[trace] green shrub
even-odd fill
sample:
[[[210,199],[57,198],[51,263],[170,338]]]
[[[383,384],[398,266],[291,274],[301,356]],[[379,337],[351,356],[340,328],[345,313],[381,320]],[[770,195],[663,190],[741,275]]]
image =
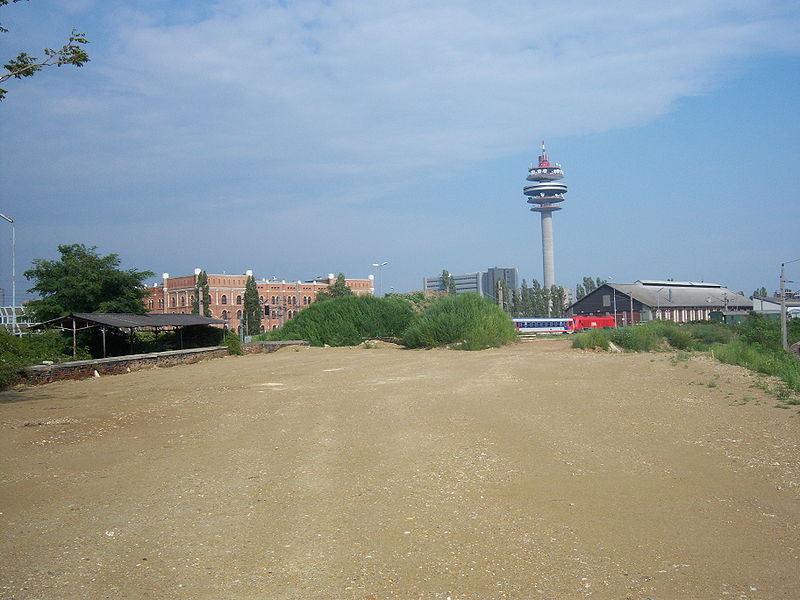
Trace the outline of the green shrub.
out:
[[[603,329],[596,329],[592,328],[572,335],[572,347],[584,349],[586,348],[593,349],[598,347],[608,351],[611,335],[611,330]]]
[[[636,352],[644,352],[656,350],[659,346],[663,344],[663,337],[658,335],[657,326],[650,326],[646,324],[623,327],[611,330],[611,341],[615,344],[626,350]]]
[[[741,338],[730,343],[713,346],[713,356],[722,362],[742,366],[751,370],[780,378],[792,391],[800,393],[800,362],[788,352],[781,349],[772,349],[759,344],[748,343]]]
[[[726,343],[730,341],[736,336],[733,327],[724,323],[706,322],[693,322],[683,326],[691,335],[695,339],[695,348],[707,350],[711,345],[721,343]]]
[[[238,335],[232,330],[226,330],[222,343],[222,345],[228,347],[229,354],[234,355],[243,355],[242,343]]]
[[[413,313],[412,304],[401,297],[378,298],[371,296],[357,296],[353,295],[336,298],[313,304],[299,313],[296,318],[286,323],[283,327],[264,336],[268,339],[276,340],[303,339],[316,346],[352,346],[360,344],[364,339],[387,337],[399,337],[410,323]]]
[[[671,347],[680,350],[688,350],[694,347],[695,343],[695,339],[690,331],[684,328],[676,328],[666,333],[666,337]]]
[[[60,361],[72,360],[72,354],[71,341],[57,330],[50,330],[35,334],[28,334],[21,337],[15,337],[3,328],[0,328],[0,390],[16,383],[20,380],[19,372],[23,367],[38,364],[45,360]],[[88,358],[86,351],[81,348],[78,358]]]
[[[777,350],[782,349],[780,333],[780,324],[778,320],[767,318],[757,313],[750,313],[750,315],[740,324],[735,328],[739,336],[743,341],[753,344],[758,344],[766,348]]]
[[[513,323],[508,315],[499,307],[487,299],[475,294],[467,293],[454,296],[444,296],[437,299],[421,312],[415,315],[411,324],[402,335],[402,343],[408,347],[415,348],[423,347],[428,348],[450,345],[455,349],[474,350],[500,346],[516,339],[517,335]]]

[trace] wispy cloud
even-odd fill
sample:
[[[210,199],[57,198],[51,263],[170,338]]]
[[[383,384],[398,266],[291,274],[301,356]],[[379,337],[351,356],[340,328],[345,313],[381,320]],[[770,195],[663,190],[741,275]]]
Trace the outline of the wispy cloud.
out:
[[[91,232],[94,220],[106,219],[103,242],[123,241],[126,221],[141,226],[136,239],[126,240],[130,248],[160,247],[171,231],[165,223],[181,222],[181,247],[201,261],[205,246],[186,233],[194,226],[258,236],[265,223],[281,248],[294,245],[292,226],[299,224],[321,239],[332,222],[379,223],[420,231],[419,217],[402,211],[396,196],[383,213],[357,214],[352,205],[373,209],[410,182],[451,178],[483,160],[536,151],[538,139],[604,132],[644,124],[670,111],[680,99],[712,92],[764,55],[800,52],[800,9],[795,2],[760,0],[678,0],[664,4],[627,0],[601,3],[585,0],[561,4],[512,0],[405,0],[389,3],[337,0],[181,2],[71,0],[54,4],[68,12],[63,19],[90,32],[92,61],[78,76],[64,68],[15,87],[3,109],[19,117],[7,127],[15,150],[3,156],[2,173],[10,191],[23,190],[27,210],[41,222],[41,246],[62,242],[60,225],[69,222],[73,232]],[[45,8],[27,29],[36,33],[44,24],[63,34],[64,28]],[[431,240],[446,221],[442,214],[425,216]],[[38,3],[20,3],[9,16],[35,11]],[[319,253],[319,246],[304,249],[309,265]],[[24,18],[8,34],[24,33]],[[409,237],[398,229],[398,247]],[[513,185],[502,193],[520,194]]]
[[[798,51],[798,13],[786,2],[674,2],[664,6],[637,2],[571,3],[568,10],[552,4],[521,2],[423,2],[378,3],[305,1],[288,3],[222,2],[198,15],[186,10],[157,21],[134,5],[107,16],[116,41],[99,67],[107,77],[109,95],[98,110],[74,100],[59,101],[54,110],[88,111],[94,123],[117,141],[114,154],[137,154],[146,178],[160,179],[169,164],[169,177],[193,177],[213,166],[254,177],[280,195],[301,186],[303,194],[324,181],[333,195],[362,197],[373,185],[394,185],[420,169],[429,172],[512,152],[533,144],[533,137],[596,132],[638,124],[667,111],[678,98],[707,92],[737,68],[737,62],[762,52]]]

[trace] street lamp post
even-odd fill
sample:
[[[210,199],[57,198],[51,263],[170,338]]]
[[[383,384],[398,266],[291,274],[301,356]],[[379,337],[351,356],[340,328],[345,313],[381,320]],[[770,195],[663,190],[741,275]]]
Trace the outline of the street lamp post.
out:
[[[11,224],[12,230],[12,334],[16,335],[18,332],[16,308],[16,294],[15,271],[15,224],[14,219],[4,214],[0,213],[0,217]]]
[[[663,287],[659,288],[656,292],[657,305],[656,316],[656,320],[660,320],[661,319],[660,298],[660,292],[664,290],[665,288]]]
[[[616,329],[617,325],[617,318],[616,297],[616,289],[610,286],[613,294],[613,308],[615,324],[614,326]],[[610,277],[609,276],[608,281],[610,281],[614,278]],[[608,285],[608,282],[605,284]]]
[[[385,262],[377,263],[373,263],[372,265],[373,267],[377,267],[379,270],[379,297],[382,297],[382,267],[390,263],[387,261],[383,261]]]
[[[787,313],[785,297],[785,284],[787,281],[784,275],[784,268],[786,264],[788,264],[800,261],[800,258],[781,263],[780,280],[780,287],[781,309],[780,315],[781,321],[781,334],[782,346],[787,351],[789,347],[788,342],[787,319]]]

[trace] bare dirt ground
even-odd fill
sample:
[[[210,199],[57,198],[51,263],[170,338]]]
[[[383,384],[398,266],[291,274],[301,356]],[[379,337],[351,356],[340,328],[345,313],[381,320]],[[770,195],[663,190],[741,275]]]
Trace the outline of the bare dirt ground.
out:
[[[755,376],[704,357],[680,360],[669,354],[613,355],[572,350],[560,339],[479,352],[303,348],[34,388],[20,388],[0,394],[2,442],[0,598],[26,599],[77,598],[305,599],[645,599],[800,599],[800,417],[796,409],[782,409],[754,384]]]

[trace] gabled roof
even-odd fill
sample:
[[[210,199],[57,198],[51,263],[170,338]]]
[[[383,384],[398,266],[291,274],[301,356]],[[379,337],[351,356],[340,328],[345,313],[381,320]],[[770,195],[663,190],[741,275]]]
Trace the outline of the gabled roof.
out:
[[[753,301],[717,283],[639,280],[632,284],[607,283],[573,304],[573,306],[581,302],[590,296],[598,293],[605,288],[611,288],[639,302],[652,308],[708,307],[720,309],[738,307],[752,309]]]
[[[774,305],[780,308],[781,302],[780,297],[763,297],[755,299],[765,303],[775,304]],[[800,298],[785,298],[785,305],[788,307],[800,307]]]
[[[35,328],[44,328],[48,326],[63,326],[69,323],[74,319],[90,326],[103,326],[124,329],[179,327],[198,325],[224,324],[225,321],[193,314],[157,314],[149,313],[145,314],[123,313],[71,313],[71,314],[38,324]]]

